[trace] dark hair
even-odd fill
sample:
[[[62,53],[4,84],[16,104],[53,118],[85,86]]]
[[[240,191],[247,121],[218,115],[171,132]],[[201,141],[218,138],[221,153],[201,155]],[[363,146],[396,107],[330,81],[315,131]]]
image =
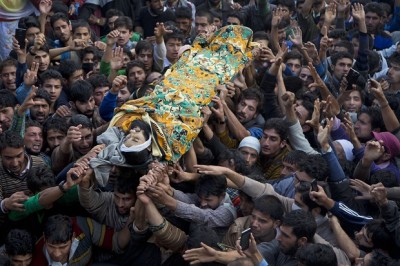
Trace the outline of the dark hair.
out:
[[[44,135],[46,135],[49,130],[53,130],[61,132],[65,134],[67,134],[68,128],[68,124],[66,123],[66,119],[62,117],[55,116],[49,118],[44,125]]]
[[[70,101],[75,102],[77,101],[82,102],[87,102],[93,94],[94,90],[92,84],[85,80],[78,80],[72,84],[69,91],[69,96]]]
[[[305,266],[337,266],[338,264],[337,260],[336,255],[332,247],[327,245],[318,243],[314,244],[311,243],[299,248],[296,254],[296,259]]]
[[[46,52],[50,57],[49,50],[50,52],[50,49],[47,43],[45,43],[38,49],[38,51],[42,51]],[[31,41],[26,44],[26,50],[29,51],[30,51],[31,47],[35,46],[34,45],[34,41]],[[36,53],[30,52],[31,53],[27,53],[33,56],[36,56]]]
[[[0,108],[12,107],[13,109],[18,103],[18,101],[16,97],[10,90],[7,90],[3,89],[5,90],[0,90]]]
[[[392,171],[384,169],[380,169],[371,175],[370,180],[370,184],[376,184],[381,182],[386,188],[395,187],[399,186],[398,185],[396,174]]]
[[[8,147],[15,148],[22,148],[24,147],[24,143],[23,139],[19,133],[12,131],[4,131],[0,136],[0,152],[4,150],[4,149]]]
[[[75,32],[76,29],[81,27],[89,29],[88,30],[90,34],[91,32],[91,28],[88,22],[82,19],[78,19],[78,20],[73,21],[72,26],[73,26],[72,28],[72,32]]]
[[[212,13],[204,9],[199,9],[201,10],[196,10],[196,12],[195,16],[198,17],[205,17],[207,18],[207,22],[210,24],[212,24],[214,19],[214,17]]]
[[[242,14],[240,12],[236,11],[234,11],[230,12],[227,16],[228,19],[230,17],[237,18],[242,26],[244,24],[244,20]]]
[[[55,13],[62,13],[68,16],[68,13],[69,9],[67,5],[62,1],[53,1],[53,2],[52,6],[51,11]]]
[[[180,41],[183,45],[185,39],[183,34],[179,31],[173,31],[172,33],[168,33],[164,35],[164,43],[165,43],[169,42],[167,41],[171,39],[176,39]]]
[[[192,20],[192,13],[191,8],[182,6],[175,9],[175,17],[176,19],[181,18],[189,19]]]
[[[120,16],[115,20],[114,25],[114,29],[117,29],[119,27],[123,27],[127,29],[131,32],[133,31],[133,23],[131,18],[127,16]]]
[[[301,209],[297,210],[293,210],[285,215],[282,222],[282,226],[287,226],[292,228],[292,232],[297,238],[306,237],[308,242],[311,242],[316,232],[317,225],[314,218],[310,212],[305,211]]]
[[[239,150],[235,149],[225,149],[219,154],[217,159],[218,163],[222,162],[227,161],[230,166],[233,166],[234,170],[238,173],[240,173],[246,175],[250,173],[250,170],[248,166],[246,166],[246,163],[242,154]]]
[[[283,57],[283,61],[286,63],[289,59],[298,59],[300,62],[301,65],[303,62],[303,57],[301,53],[295,50],[293,50],[285,54],[284,59]]]
[[[300,171],[304,172],[311,177],[311,178],[316,179],[319,181],[325,181],[327,177],[329,174],[327,162],[325,160],[320,154],[310,154],[305,157],[300,163],[299,161],[298,167]]]
[[[218,197],[222,195],[226,192],[227,184],[226,177],[222,176],[202,175],[198,180],[196,184],[195,191],[198,197],[202,196],[206,197],[211,196],[218,196]]]
[[[139,166],[145,164],[147,164],[151,158],[151,152],[150,150],[146,148],[141,151],[135,152],[121,152],[125,159],[127,164],[134,166]],[[138,127],[143,130],[143,133],[146,140],[148,140],[151,135],[151,128],[146,122],[137,119],[132,122],[130,126],[130,130],[131,129],[135,127]]]
[[[93,57],[94,61],[100,61],[102,53],[97,47],[91,46],[89,46],[80,51],[82,52],[80,54],[80,59],[83,60],[87,53],[88,54],[92,54],[94,55]]]
[[[18,63],[16,59],[9,57],[4,60],[0,62],[0,73],[2,72],[5,67],[7,67],[12,66],[17,67],[17,63]]]
[[[372,49],[374,41],[374,40],[370,35],[366,35],[368,36],[368,48],[371,49]],[[359,31],[356,31],[356,33],[355,31],[353,35],[352,33],[351,39],[358,39],[358,40],[360,39],[360,35]],[[368,50],[371,51],[373,50]],[[357,56],[356,54],[355,56]],[[354,46],[353,47],[354,49]]]
[[[49,217],[45,223],[44,228],[44,237],[46,242],[53,244],[63,244],[68,241],[72,240],[73,234],[73,228],[72,219],[64,215],[58,214]]]
[[[190,229],[189,236],[186,242],[186,246],[188,249],[197,248],[201,247],[201,242],[212,247],[217,248],[218,248],[217,244],[219,241],[219,237],[215,231],[211,228],[207,227],[209,226],[197,224],[196,226],[192,226]]]
[[[309,182],[302,181],[295,187],[296,193],[300,193],[300,197],[303,203],[308,207],[308,211],[310,212],[314,209],[316,208],[320,208],[320,213],[322,216],[326,215],[326,214],[328,210],[324,207],[319,205],[314,201],[311,199],[309,194],[311,189],[311,183]],[[324,191],[329,195],[327,192],[326,184],[318,183],[322,188],[323,186]]]
[[[267,120],[264,126],[263,130],[274,129],[280,137],[281,141],[286,140],[287,140],[288,136],[288,130],[289,132],[288,124],[284,119],[280,118],[271,118]]]
[[[74,126],[82,125],[82,128],[86,128],[93,129],[93,125],[89,118],[86,116],[82,114],[74,114],[70,119],[69,123],[69,127]]]
[[[38,165],[37,167],[33,167],[30,175],[28,175],[27,180],[27,186],[30,191],[34,194],[38,193],[44,189],[55,186],[56,182],[55,183],[55,178],[52,172],[50,171],[49,170],[47,166],[43,164],[44,165]]]
[[[38,89],[38,90],[33,98],[34,99],[41,99],[45,100],[48,105],[50,106],[51,104],[51,97],[50,95],[46,90],[42,89]]]
[[[259,211],[264,214],[268,215],[274,220],[282,220],[285,211],[282,203],[276,196],[268,195],[264,195],[254,200],[254,209]]]
[[[93,74],[95,75],[91,75],[87,80],[92,86],[94,90],[99,87],[110,87],[110,84],[107,78],[104,74]]]
[[[27,16],[29,17],[24,17],[19,20],[18,25],[19,28],[28,29],[33,27],[38,28],[40,29],[40,25],[39,21],[36,17],[32,16]]]
[[[129,71],[134,67],[138,67],[143,69],[144,72],[145,70],[145,66],[143,62],[137,60],[133,60],[129,62],[128,63],[126,67],[126,73],[127,77],[129,75]]]
[[[333,46],[337,47],[341,47],[346,49],[348,53],[350,53],[354,58],[354,47],[352,43],[350,41],[346,40],[341,40],[339,41]]]
[[[334,54],[331,57],[332,65],[336,65],[338,60],[342,59],[347,58],[351,60],[353,60],[353,56],[348,52],[338,52]]]
[[[375,129],[378,128],[382,131],[385,131],[385,126],[383,122],[382,114],[380,109],[375,107],[367,107],[369,108],[362,109],[359,114],[358,116],[360,116],[362,114],[366,114],[369,116],[371,123],[371,129]]]
[[[135,176],[133,176],[134,171],[132,171],[132,169],[124,167],[119,167],[120,171],[120,174],[116,181],[114,188],[114,191],[117,192],[124,194],[132,194],[136,197],[136,190],[139,183],[139,177]]]
[[[51,27],[53,27],[55,22],[59,20],[62,20],[69,24],[70,24],[70,21],[67,15],[63,13],[59,12],[57,13],[56,13],[50,17],[50,23]]]
[[[140,41],[136,44],[135,49],[136,56],[137,56],[142,52],[140,51],[146,50],[150,50],[153,54],[154,50],[153,52],[153,47],[151,43],[145,40],[142,40]]]
[[[239,103],[244,100],[253,100],[257,101],[257,113],[261,113],[260,112],[263,106],[263,95],[259,88],[250,88],[243,91],[242,92],[239,97],[238,102]]]
[[[397,253],[396,250],[396,246],[394,238],[388,228],[384,220],[382,219],[374,219],[365,225],[367,232],[368,235],[371,235],[371,240],[373,244],[373,248],[376,249],[381,249],[389,252],[390,255],[393,255]]]
[[[365,14],[369,12],[372,13],[376,13],[379,17],[383,17],[384,15],[384,11],[380,5],[378,4],[380,3],[372,2],[367,4],[364,7]]]
[[[308,155],[304,151],[300,150],[291,150],[283,159],[284,162],[289,162],[287,163],[299,165],[299,163],[303,161]]]
[[[263,31],[258,31],[253,34],[253,39],[254,41],[261,40],[265,40],[269,41],[269,37],[267,33]]]
[[[109,9],[105,14],[105,18],[106,16],[107,20],[112,17],[115,16],[122,16],[124,15],[123,12],[117,9]]]
[[[287,89],[287,91],[293,92],[297,96],[304,88],[303,82],[300,77],[296,76],[285,76],[283,80],[284,82],[284,84]]]
[[[12,256],[23,255],[33,254],[34,248],[34,241],[31,234],[27,231],[19,229],[12,229],[7,235],[5,242],[5,250],[8,256]]]
[[[43,126],[38,122],[34,120],[27,120],[26,124],[25,125],[25,133],[26,131],[29,127],[37,127],[43,130]]]
[[[75,61],[71,60],[64,60],[60,65],[58,68],[59,73],[63,76],[62,77],[68,80],[76,71],[82,69],[81,65],[77,64]]]
[[[291,12],[295,10],[295,2],[292,0],[279,0],[277,3],[277,5],[279,5],[283,6],[288,7],[290,13]]]
[[[50,79],[53,79],[60,80],[60,81],[62,85],[63,80],[63,76],[62,75],[59,71],[53,69],[49,69],[40,74],[40,80],[42,84],[42,86],[44,82]]]

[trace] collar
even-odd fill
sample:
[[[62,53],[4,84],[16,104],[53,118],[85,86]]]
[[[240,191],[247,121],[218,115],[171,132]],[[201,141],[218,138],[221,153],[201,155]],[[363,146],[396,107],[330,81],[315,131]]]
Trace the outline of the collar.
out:
[[[45,255],[46,259],[47,260],[49,264],[47,265],[52,266],[68,266],[68,262],[67,262],[63,264],[59,262],[56,262],[51,259],[45,246],[44,244],[43,249],[43,251]],[[74,239],[72,242],[69,255],[68,261],[72,258],[79,244],[79,240],[75,238]]]

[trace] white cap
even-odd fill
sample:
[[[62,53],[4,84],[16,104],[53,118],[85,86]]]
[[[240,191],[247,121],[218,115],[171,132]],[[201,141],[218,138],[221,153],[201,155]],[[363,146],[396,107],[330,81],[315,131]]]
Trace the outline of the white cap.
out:
[[[246,136],[240,143],[238,149],[242,148],[243,147],[248,147],[253,149],[257,151],[258,155],[260,152],[260,143],[258,139],[252,136]]]

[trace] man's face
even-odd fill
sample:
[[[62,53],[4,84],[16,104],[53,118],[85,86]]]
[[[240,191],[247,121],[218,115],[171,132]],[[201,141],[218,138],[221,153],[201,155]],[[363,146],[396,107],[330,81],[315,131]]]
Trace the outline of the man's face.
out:
[[[150,6],[153,11],[157,14],[161,14],[163,11],[163,4],[161,0],[150,0]]]
[[[53,29],[56,36],[59,39],[64,43],[65,43],[70,40],[72,32],[72,28],[70,24],[67,22],[61,19],[58,20],[53,23]]]
[[[356,90],[354,90],[349,93],[349,94],[345,99],[343,106],[345,111],[350,112],[357,112],[361,109],[362,103],[360,92]]]
[[[359,44],[359,39],[355,38],[353,38],[352,37],[351,42],[353,46],[354,56],[356,58],[358,54],[359,48],[360,42]]]
[[[33,105],[30,109],[30,115],[32,119],[37,121],[41,124],[43,124],[49,116],[50,110],[50,106],[46,101],[45,99],[41,98],[34,98],[33,101]]]
[[[309,115],[309,111],[302,105],[300,104],[296,104],[295,109],[295,113],[297,117],[299,120],[301,126],[305,125],[305,121],[307,120]]]
[[[82,63],[94,63],[94,61],[95,57],[93,53],[86,53],[82,59]]]
[[[18,148],[7,147],[2,150],[2,151],[1,155],[3,167],[8,170],[14,174],[19,175],[24,169],[26,164],[25,161],[24,147]]]
[[[379,27],[381,23],[381,17],[378,16],[378,14],[371,12],[367,12],[365,15],[365,20],[367,28],[367,32],[370,34],[375,34]]]
[[[239,194],[240,202],[239,206],[242,214],[243,216],[247,216],[252,214],[254,208],[254,204],[252,200],[246,196],[241,196],[243,195]]]
[[[52,150],[59,146],[62,141],[66,136],[63,132],[53,129],[49,129],[47,132],[47,136],[46,140],[48,145],[51,151]]]
[[[11,91],[15,91],[16,89],[16,67],[14,66],[5,66],[2,71],[1,74],[1,79],[3,86],[7,89]]]
[[[136,199],[135,195],[134,194],[126,193],[125,194],[114,191],[114,202],[116,206],[118,213],[122,215],[126,215],[129,214],[130,210],[131,207],[134,206]]]
[[[43,144],[43,140],[42,129],[38,127],[32,126],[26,129],[24,137],[24,142],[25,148],[35,154],[39,154],[42,148]]]
[[[78,100],[74,102],[74,104],[78,113],[82,114],[90,118],[93,116],[95,104],[95,101],[93,96],[92,96],[87,100],[89,101],[83,102]]]
[[[297,241],[298,243],[298,240],[296,236],[292,233],[292,228],[284,225],[282,225],[281,227],[280,225],[281,234],[278,235],[277,239],[279,242],[279,247],[282,252],[286,255],[294,255],[299,247]]]
[[[129,30],[125,27],[118,27],[117,29],[120,33],[118,37],[117,42],[118,46],[120,46],[124,47],[129,41],[132,36],[133,32]]]
[[[368,232],[365,225],[361,230],[355,233],[355,242],[360,246],[367,248],[373,248],[372,237],[372,235],[368,233]]]
[[[220,18],[216,17],[214,17],[213,20],[213,26],[214,24],[217,29],[218,29],[222,27],[222,20]]]
[[[33,57],[33,61],[39,63],[39,71],[42,72],[47,70],[50,64],[50,58],[49,54],[45,51],[40,50],[36,52],[36,53]]]
[[[282,164],[283,162],[283,167],[281,172],[281,176],[283,177],[291,175],[298,170],[296,164],[288,163],[290,162],[283,161]]]
[[[225,195],[218,196],[212,195],[208,195],[210,196],[199,196],[199,202],[200,208],[205,209],[213,209],[213,210],[217,209],[220,204],[224,198]]]
[[[296,59],[292,58],[294,59],[288,59],[286,63],[287,67],[289,67],[292,72],[295,76],[299,76],[301,69],[301,63],[300,59]]]
[[[69,85],[73,84],[74,82],[79,80],[83,80],[83,75],[84,73],[82,69],[77,69],[79,70],[74,71],[72,75],[68,78],[68,81]]]
[[[150,71],[152,67],[153,63],[153,51],[151,50],[141,50],[139,54],[137,56],[137,60],[143,63],[146,71]]]
[[[67,242],[59,244],[53,244],[49,243],[46,241],[45,243],[45,247],[51,259],[56,262],[61,262],[61,264],[68,262],[68,258],[69,256],[72,243],[72,240],[67,241]]]
[[[114,16],[110,18],[109,17],[107,24],[110,30],[113,30],[114,28],[114,24],[117,19],[118,19],[118,16]]]
[[[241,25],[240,20],[238,18],[234,17],[228,17],[227,20],[227,25]]]
[[[141,88],[145,80],[146,76],[145,71],[140,67],[133,66],[129,71],[128,76],[129,81],[133,82],[135,86],[136,89]]]
[[[191,28],[192,20],[187,18],[176,18],[175,22],[177,27],[181,30],[184,35],[186,36],[190,34]]]
[[[252,99],[242,99],[240,103],[238,104],[237,109],[236,115],[239,121],[243,124],[253,119],[257,116],[257,107],[258,103],[256,100]]]
[[[95,105],[99,107],[105,95],[109,90],[109,87],[107,86],[103,87],[98,87],[94,89],[94,97]]]
[[[258,154],[256,150],[252,148],[248,147],[241,147],[239,150],[240,152],[243,156],[245,160],[246,165],[248,166],[252,166],[256,163],[258,158]]]
[[[52,103],[55,103],[56,101],[59,97],[61,93],[62,89],[62,87],[61,80],[57,79],[49,79],[45,81],[44,81],[42,86],[44,90],[46,90],[50,95],[50,99]]]
[[[275,221],[267,214],[265,214],[255,209],[254,208],[251,215],[250,224],[251,232],[255,238],[260,239],[273,235],[275,233],[276,225]]]
[[[308,88],[308,86],[314,82],[314,80],[308,67],[302,67],[299,75],[300,79],[302,79],[305,87]]]
[[[278,29],[278,39],[280,46],[286,39],[286,28],[281,28],[283,29]]]
[[[128,100],[131,94],[128,89],[129,88],[125,87],[121,89],[120,89],[118,93],[117,100],[117,107],[119,107]]]
[[[391,84],[396,84],[394,85],[400,84],[400,65],[398,64],[392,63],[388,73],[388,77],[387,81]]]
[[[208,32],[211,25],[208,21],[207,18],[208,17],[204,17],[196,16],[195,19],[195,29],[196,35],[198,35],[202,33],[206,33]]]
[[[172,63],[174,63],[179,59],[178,52],[179,50],[182,46],[182,41],[179,39],[171,38],[165,43],[166,47],[166,56],[168,60]]]
[[[371,123],[371,119],[369,115],[365,113],[361,113],[358,117],[358,118],[354,126],[354,130],[357,137],[361,140],[367,140],[371,139],[372,127]]]
[[[262,138],[261,138],[260,142],[261,148],[261,152],[264,156],[273,157],[277,155],[285,146],[286,145],[286,141],[282,141],[279,135],[275,130],[276,129],[264,129]]]
[[[313,180],[313,178],[309,176],[306,172],[302,171],[296,171],[293,173],[294,179],[294,183],[296,187],[300,182],[312,182]]]
[[[343,58],[338,60],[337,59],[336,65],[333,66],[333,75],[339,80],[341,80],[342,79],[345,74],[346,76],[352,67],[353,62],[352,59],[348,58]]]
[[[2,107],[4,108],[0,108],[0,127],[2,132],[6,131],[11,125],[12,119],[14,115],[14,108],[12,107]]]
[[[285,6],[278,4],[278,10],[279,8],[282,12],[282,16],[283,14],[282,18],[285,19],[290,19],[291,17],[291,13],[288,7],[286,6]]]
[[[81,154],[84,155],[88,153],[91,149],[93,146],[93,136],[92,129],[88,128],[81,128],[80,130],[81,134],[81,138],[79,141],[75,142],[73,142],[73,148]]]
[[[27,254],[25,255],[17,255],[9,256],[11,264],[11,266],[29,266],[31,264],[32,258],[32,254]]]
[[[76,28],[73,34],[73,39],[81,39],[87,41],[89,41],[91,38],[90,30],[86,27],[80,27]]]
[[[33,42],[36,36],[38,36],[40,33],[40,29],[36,27],[31,27],[26,30],[25,37],[28,41],[29,42]]]

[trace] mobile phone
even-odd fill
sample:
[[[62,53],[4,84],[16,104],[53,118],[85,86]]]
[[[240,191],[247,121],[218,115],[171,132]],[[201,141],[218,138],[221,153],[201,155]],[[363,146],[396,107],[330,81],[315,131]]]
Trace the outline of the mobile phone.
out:
[[[317,181],[315,178],[311,183],[311,190],[314,191],[319,191],[317,183]]]
[[[15,37],[18,42],[19,45],[21,49],[24,49],[26,44],[25,45],[25,41],[26,29],[21,28],[17,28],[15,31]]]
[[[352,85],[356,83],[360,75],[360,73],[352,68],[351,68],[346,77],[347,82],[347,86],[346,90],[352,90]]]
[[[240,241],[240,245],[242,249],[243,250],[247,250],[249,248],[249,244],[251,229],[249,228],[247,229],[243,231],[242,230]]]

